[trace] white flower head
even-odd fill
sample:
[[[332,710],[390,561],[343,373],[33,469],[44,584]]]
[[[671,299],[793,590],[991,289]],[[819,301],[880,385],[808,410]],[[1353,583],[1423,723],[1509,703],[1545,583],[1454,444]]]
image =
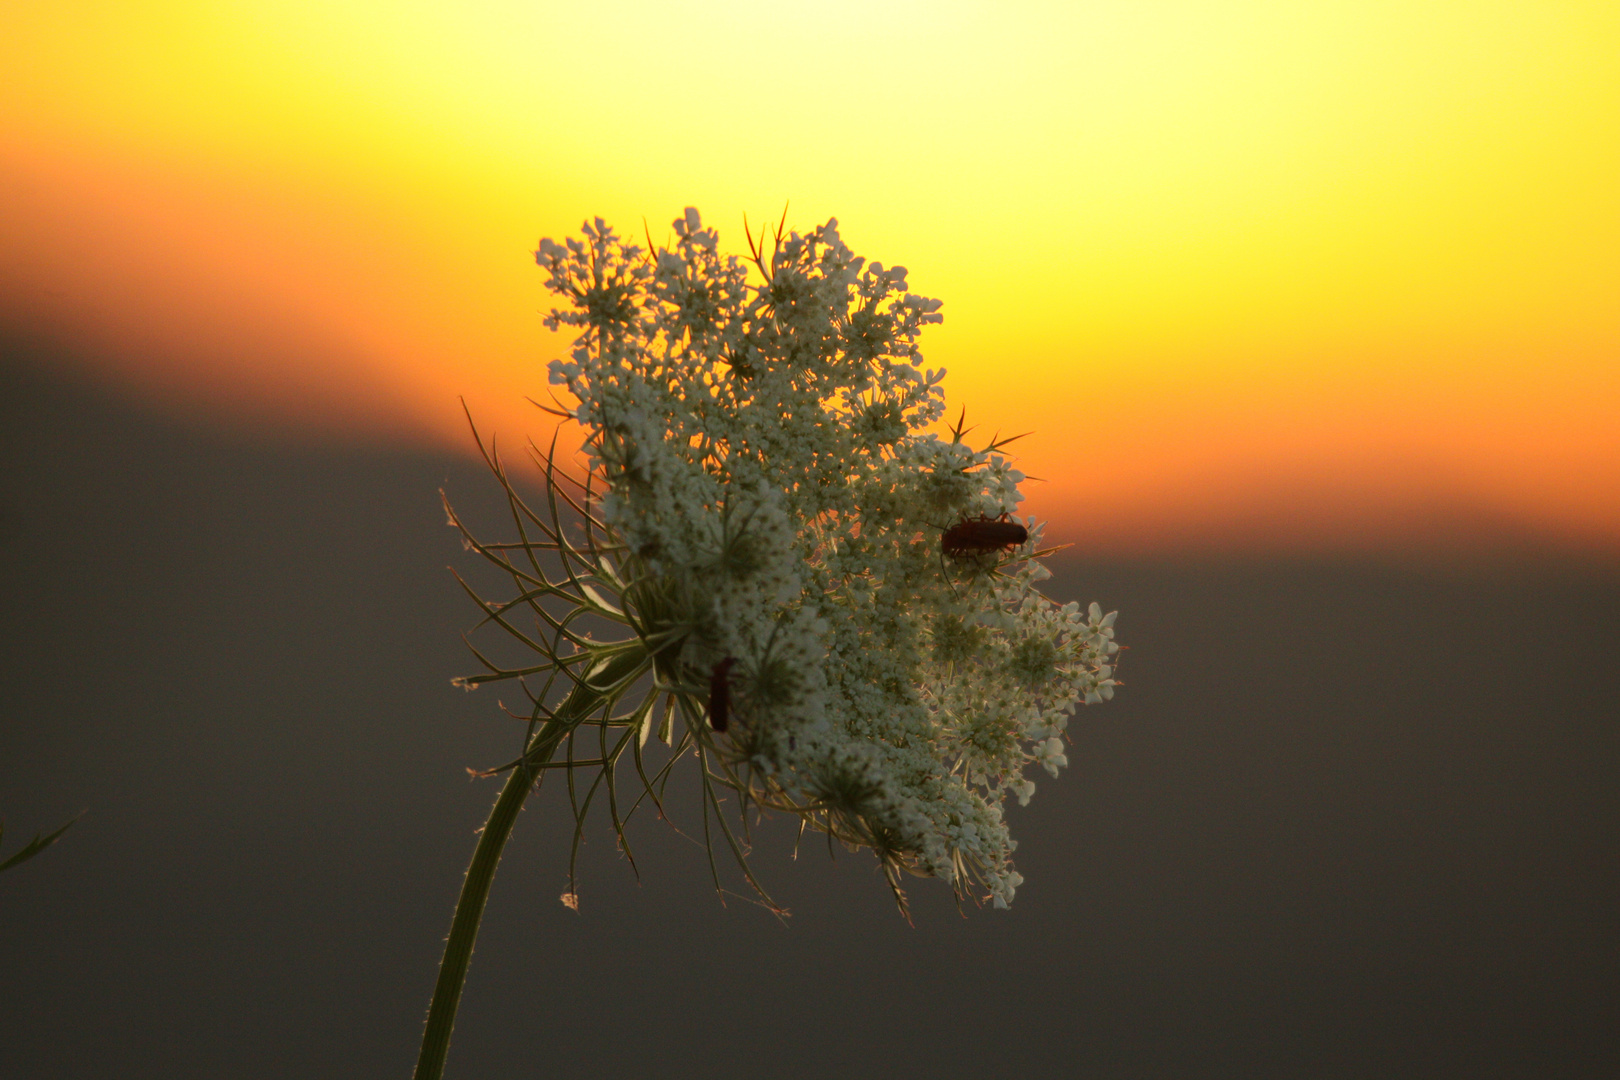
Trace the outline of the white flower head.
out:
[[[592,576],[646,646],[665,705],[638,713],[642,739],[652,729],[697,748],[710,781],[878,855],[899,898],[900,871],[946,879],[958,892],[1007,906],[1020,882],[1002,806],[1009,795],[1026,804],[1036,787],[1024,772],[1037,765],[1054,777],[1067,763],[1062,734],[1076,706],[1112,697],[1113,614],[1053,604],[1034,587],[1050,573],[1037,561],[1038,523],[1014,518],[1024,477],[994,443],[981,451],[968,447],[960,421],[947,438],[931,430],[944,415],[942,371],[924,370],[917,340],[924,327],[941,321],[940,302],[908,293],[905,268],[867,262],[842,243],[835,219],[810,231],[749,235],[749,260],[720,255],[717,236],[690,207],[674,222],[671,246],[645,252],[596,219],[577,239],[541,242],[536,258],[563,304],[546,321],[579,331],[568,357],[551,363],[551,380],[575,400],[568,414],[583,426],[594,481],[587,509],[598,534]]]

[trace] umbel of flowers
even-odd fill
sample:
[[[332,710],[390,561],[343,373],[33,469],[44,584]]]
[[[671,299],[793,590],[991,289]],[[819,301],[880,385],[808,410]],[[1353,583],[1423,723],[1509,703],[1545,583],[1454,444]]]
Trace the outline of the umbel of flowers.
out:
[[[1026,804],[1036,785],[1025,774],[1035,764],[1055,775],[1065,763],[1062,734],[1075,705],[1112,696],[1113,614],[1056,606],[1035,589],[1047,573],[1033,558],[1040,530],[1032,519],[1016,549],[942,553],[942,536],[951,526],[1014,514],[1023,477],[1000,455],[927,430],[942,418],[942,371],[924,370],[917,336],[940,318],[940,302],[908,293],[905,268],[867,262],[842,243],[834,220],[811,231],[750,240],[751,263],[720,255],[717,236],[690,207],[674,224],[672,244],[650,253],[617,237],[600,219],[561,244],[543,240],[536,258],[566,306],[552,311],[546,325],[578,330],[569,358],[552,361],[550,377],[574,398],[590,461],[606,483],[596,513],[621,552],[630,595],[661,639],[660,678],[728,698],[724,736],[692,711],[687,732],[753,802],[798,813],[809,826],[876,853],[898,888],[899,870],[942,878],[963,894],[978,885],[1004,907],[1019,884],[1002,803],[1010,793]]]
[[[546,769],[566,769],[579,832],[593,800],[605,801],[616,831],[642,798],[658,803],[673,765],[695,756],[703,793],[705,836],[722,838],[747,876],[746,816],[722,813],[722,802],[795,814],[806,828],[877,855],[903,908],[902,874],[943,878],[958,894],[1007,906],[1021,882],[1003,809],[1008,795],[1029,802],[1032,765],[1055,776],[1066,763],[1063,734],[1074,708],[1113,696],[1114,613],[1053,603],[1038,592],[1040,525],[1016,519],[1022,476],[1000,452],[1005,440],[974,450],[960,424],[941,435],[943,371],[924,369],[917,338],[942,305],[908,292],[906,269],[863,260],[842,243],[834,220],[811,231],[748,235],[749,258],[721,255],[716,233],[687,208],[666,247],[633,245],[596,218],[579,237],[542,241],[535,256],[560,304],[545,324],[577,332],[568,356],[550,363],[551,380],[572,400],[557,411],[584,428],[587,477],[571,491],[553,453],[543,454],[547,504],[539,513],[522,500],[493,454],[487,456],[511,499],[517,540],[487,545],[463,528],[465,542],[512,577],[513,598],[482,603],[488,620],[520,641],[530,660],[507,666],[478,653],[487,670],[464,683],[517,680],[531,703],[526,741],[474,855],[436,994],[422,1061],[442,1056],[489,876],[523,798]],[[654,769],[642,753],[654,733],[673,748]],[[639,795],[631,801],[616,789],[632,763]],[[584,632],[591,621],[619,628],[605,639]]]

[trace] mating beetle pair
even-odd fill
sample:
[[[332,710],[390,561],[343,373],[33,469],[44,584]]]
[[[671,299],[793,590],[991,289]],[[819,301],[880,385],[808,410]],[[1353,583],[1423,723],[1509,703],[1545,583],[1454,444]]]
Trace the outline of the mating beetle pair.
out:
[[[1025,543],[1028,539],[1027,529],[1004,512],[994,520],[981,514],[977,519],[963,518],[948,528],[941,530],[941,571],[946,572],[944,561],[947,557],[956,563],[976,562],[983,556],[1011,550]],[[955,585],[950,580],[949,574],[945,573],[946,581],[955,593]]]
[[[995,552],[1010,550],[1028,541],[1028,533],[1025,527],[1004,513],[994,520],[982,515],[975,519],[962,519],[942,532],[941,549],[943,555],[957,561],[964,561]]]

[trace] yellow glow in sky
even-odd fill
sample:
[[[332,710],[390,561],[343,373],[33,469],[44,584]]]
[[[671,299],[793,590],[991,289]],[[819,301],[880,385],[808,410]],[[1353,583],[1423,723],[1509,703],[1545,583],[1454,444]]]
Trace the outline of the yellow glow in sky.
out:
[[[1611,3],[1155,2],[979,4],[131,3],[10,0],[0,21],[0,319],[63,340],[122,383],[180,406],[370,437],[465,443],[457,395],[510,440],[546,430],[522,398],[545,393],[543,364],[564,346],[539,327],[547,300],[528,252],[594,214],[660,239],[684,205],[697,205],[739,251],[742,213],[809,225],[834,215],[859,253],[912,268],[912,288],[945,299],[946,324],[923,338],[930,365],[949,367],[948,394],[990,431],[1035,430],[1021,445],[1034,512],[1053,518],[1056,537],[1110,550],[1444,545],[1493,530],[1620,548],[1620,10]]]

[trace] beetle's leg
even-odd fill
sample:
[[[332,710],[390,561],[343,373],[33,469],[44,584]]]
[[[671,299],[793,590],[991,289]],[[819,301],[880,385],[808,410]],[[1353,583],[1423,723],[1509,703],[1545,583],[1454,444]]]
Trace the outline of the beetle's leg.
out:
[[[940,562],[942,574],[953,594],[959,602],[962,597],[955,587],[954,582],[946,567],[944,551],[942,543],[940,554]]]

